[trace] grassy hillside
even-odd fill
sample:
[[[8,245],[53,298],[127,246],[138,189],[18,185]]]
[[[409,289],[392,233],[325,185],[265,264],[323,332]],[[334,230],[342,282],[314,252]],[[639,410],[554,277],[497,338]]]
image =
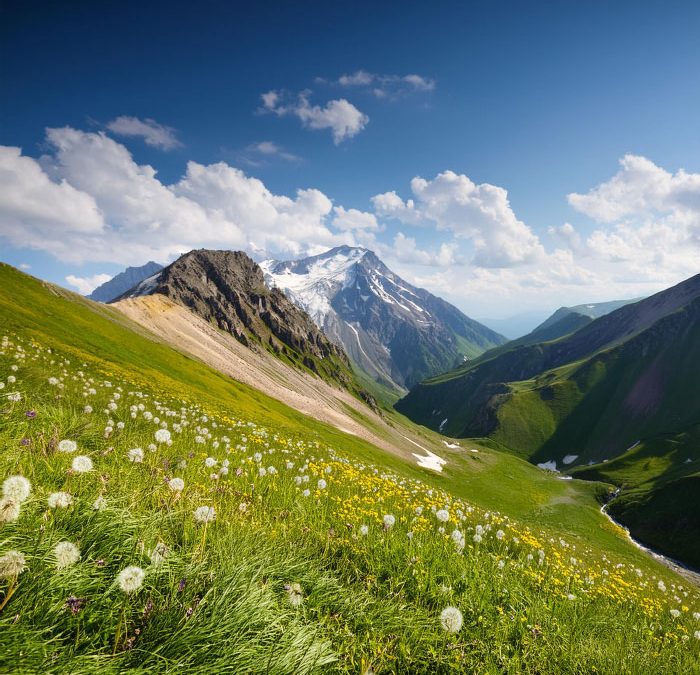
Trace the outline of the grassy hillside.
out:
[[[560,481],[514,457],[496,452],[488,441],[447,450],[445,471],[438,475],[307,418],[161,344],[116,313],[0,265],[0,383],[0,479],[22,475],[32,484],[29,496],[18,478],[5,483],[0,535],[0,672],[332,672],[694,672],[700,652],[700,602],[696,590],[631,546],[596,509],[594,482]],[[419,445],[435,441],[396,416],[392,421]]]
[[[534,463],[556,463],[557,468],[578,467],[576,476],[611,481],[623,489],[610,509],[639,539],[694,566],[700,566],[697,538],[680,535],[681,531],[700,532],[700,514],[695,508],[688,514],[686,501],[671,498],[667,482],[693,476],[700,468],[700,446],[691,430],[700,424],[700,400],[695,393],[700,376],[700,296],[693,297],[697,277],[677,287],[637,304],[637,315],[630,316],[636,305],[629,305],[560,339],[536,344],[516,344],[492,351],[465,369],[422,383],[396,406],[414,420],[457,436],[488,436],[501,447]],[[661,451],[665,446],[659,440],[673,435],[675,446],[652,464],[635,453],[625,456],[625,451],[640,441]],[[582,466],[610,461],[620,457],[626,467],[637,466],[621,480],[610,469],[581,471]],[[690,500],[700,500],[697,481],[683,481],[676,486],[690,491]],[[566,362],[563,355],[579,355],[590,337],[592,354]],[[612,341],[605,349],[595,350],[602,337]],[[641,331],[633,327],[647,324],[659,313],[663,315]],[[681,304],[663,316],[664,308]],[[665,496],[654,494],[663,488]]]

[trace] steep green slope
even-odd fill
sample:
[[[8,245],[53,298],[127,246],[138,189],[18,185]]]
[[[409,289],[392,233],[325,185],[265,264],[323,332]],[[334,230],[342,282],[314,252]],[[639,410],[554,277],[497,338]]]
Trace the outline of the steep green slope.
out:
[[[483,359],[454,377],[446,376],[423,383],[397,404],[397,408],[418,422],[457,436],[486,436],[525,459],[561,469],[611,460],[639,441],[675,435],[684,464],[668,455],[665,459],[667,475],[679,480],[697,471],[698,450],[692,433],[685,433],[700,422],[700,400],[697,395],[697,383],[700,379],[700,296],[697,276],[680,286],[602,318],[559,340],[514,348]],[[700,530],[700,515],[696,511],[687,517],[685,503],[660,498],[666,482],[638,478],[627,482],[612,509],[637,537],[694,565],[700,565],[700,558],[691,538],[678,538],[676,528],[669,527],[669,518],[684,523],[692,531]],[[697,481],[680,483],[698,500]],[[595,475],[619,484],[605,471],[596,474],[580,473],[580,478]],[[578,359],[587,341],[592,354]],[[596,348],[604,337],[608,342],[601,351]],[[573,356],[569,362],[562,360],[566,354]]]
[[[693,590],[680,604],[675,598],[684,582],[634,547],[599,512],[594,497],[604,485],[561,480],[482,443],[447,449],[439,439],[394,415],[392,422],[406,432],[407,444],[433,448],[448,460],[439,475],[306,417],[164,345],[116,312],[0,265],[0,381],[8,384],[0,394],[0,479],[17,473],[29,477],[33,488],[16,519],[3,506],[0,530],[0,672],[367,672],[594,672],[690,672],[699,655],[692,615],[700,606]],[[449,605],[461,608],[465,622],[456,635],[444,632],[439,615]],[[130,591],[118,575],[133,564],[144,572],[140,587]],[[5,557],[11,549],[26,555],[27,570],[9,575]],[[56,490],[71,494],[72,505],[47,509],[47,500]],[[77,546],[80,558],[69,562],[55,547],[63,541]],[[73,463],[77,454],[89,457],[95,469],[81,474]],[[78,443],[75,454],[60,451],[62,438]],[[214,519],[204,524],[195,512],[213,507]]]

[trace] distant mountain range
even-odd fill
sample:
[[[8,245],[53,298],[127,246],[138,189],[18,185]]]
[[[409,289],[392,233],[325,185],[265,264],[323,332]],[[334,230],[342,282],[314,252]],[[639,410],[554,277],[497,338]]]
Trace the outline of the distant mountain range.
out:
[[[320,255],[287,262],[267,261],[260,263],[269,287],[282,289],[297,305],[305,310],[332,341],[343,346],[355,365],[371,380],[392,389],[403,390],[426,378],[440,373],[507,341],[503,336],[464,315],[460,310],[425,290],[414,287],[387,268],[373,252],[363,248],[342,246]]]
[[[139,267],[127,267],[125,271],[118,274],[108,281],[96,288],[92,293],[87,296],[91,299],[100,302],[107,303],[112,301],[123,294],[137,284],[163,269],[163,265],[150,261],[144,265]]]
[[[579,477],[596,478],[619,484],[624,490],[610,508],[642,539],[700,567],[700,517],[697,507],[700,497],[700,274],[674,287],[643,300],[623,306],[595,320],[574,311],[553,317],[530,335],[493,350],[469,364],[417,385],[395,408],[417,422],[455,437],[490,437],[501,446],[547,468],[576,471]]]
[[[624,306],[630,304],[637,302],[643,298],[635,298],[637,299],[611,301],[598,303],[585,304],[569,307],[561,307],[546,320],[532,331],[535,332],[549,328],[554,324],[573,314],[593,319],[599,318]]]

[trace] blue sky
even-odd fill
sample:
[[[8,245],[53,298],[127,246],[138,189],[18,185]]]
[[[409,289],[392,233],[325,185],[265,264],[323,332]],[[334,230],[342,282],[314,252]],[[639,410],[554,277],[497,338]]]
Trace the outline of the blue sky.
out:
[[[2,46],[0,146],[22,148],[20,157],[7,150],[3,168],[6,198],[0,200],[0,260],[31,266],[30,273],[69,286],[68,275],[85,290],[96,275],[108,275],[152,257],[164,263],[188,246],[242,247],[257,256],[293,257],[344,241],[374,247],[395,271],[447,298],[472,315],[498,317],[534,309],[647,294],[700,271],[700,80],[700,4],[693,2],[618,2],[264,3],[35,3],[6,3],[0,29]],[[244,172],[228,175],[220,163]],[[262,94],[276,92],[266,107]]]

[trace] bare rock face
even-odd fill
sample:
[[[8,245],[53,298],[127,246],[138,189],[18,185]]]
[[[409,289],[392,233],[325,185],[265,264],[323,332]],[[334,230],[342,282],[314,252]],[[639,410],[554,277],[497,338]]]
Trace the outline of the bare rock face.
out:
[[[258,265],[243,252],[221,251],[200,249],[187,253],[157,274],[143,281],[121,297],[132,297],[156,293],[164,295],[237,338],[240,342],[252,349],[264,349],[293,364],[310,370],[325,379],[333,380],[347,388],[351,386],[352,378],[349,361],[343,349],[328,340],[307,314],[288,299],[281,290],[267,288],[262,271]]]

